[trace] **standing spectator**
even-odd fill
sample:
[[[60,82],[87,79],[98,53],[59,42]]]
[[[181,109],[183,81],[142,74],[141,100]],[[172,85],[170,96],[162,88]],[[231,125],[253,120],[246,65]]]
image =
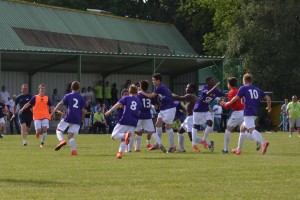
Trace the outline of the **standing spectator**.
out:
[[[112,89],[111,86],[110,86],[108,81],[106,81],[105,86],[105,98],[108,105],[108,108],[111,104],[111,98],[112,100],[111,89]]]
[[[13,123],[15,123],[15,126],[18,134],[20,134],[20,125],[18,121],[18,117],[17,117],[13,119],[12,118],[14,110],[15,102],[17,97],[15,96],[17,95],[13,95],[13,98],[9,100],[7,104],[9,111],[8,115],[10,123],[10,131],[12,135],[13,133]]]
[[[92,119],[91,115],[95,114],[94,113],[92,108],[91,105],[90,101],[86,101],[86,108],[85,121],[84,126],[85,130],[88,129],[90,134],[90,128],[92,125]]]
[[[284,103],[281,108],[281,115],[282,127],[282,131],[287,132],[288,130],[288,118],[286,110],[287,110],[287,106],[289,102],[289,101],[290,100],[286,99],[285,98]]]
[[[52,102],[54,107],[57,105],[60,100],[60,96],[58,94],[58,90],[55,88],[53,91],[52,98]]]
[[[106,104],[103,103],[101,106],[101,109],[103,113],[105,113],[109,110],[108,109],[106,105]]]
[[[217,102],[217,104],[213,106],[214,118],[214,130],[218,132],[219,134],[221,131],[221,120],[222,108],[219,104],[220,102],[220,98]]]
[[[112,84],[111,93],[111,103],[113,106],[116,102],[117,104],[118,98],[118,91],[116,87],[116,83],[114,83]]]
[[[92,89],[89,85],[87,91],[85,95],[86,101],[90,101],[90,104],[93,105],[94,101],[94,96],[95,96],[93,91],[92,90]]]
[[[300,102],[298,102],[297,97],[295,94],[293,97],[292,95],[292,102],[288,103],[287,107],[286,112],[289,118],[289,121],[290,133],[289,137],[293,137],[292,136],[294,129],[295,125],[297,128],[299,136],[298,134],[299,138],[300,136]]]
[[[0,132],[3,131],[4,131],[5,123],[4,118],[3,118],[7,113],[8,110],[6,105],[3,103],[5,101],[2,99],[0,99]],[[1,132],[0,134],[0,138],[3,138],[3,134]]]
[[[93,133],[96,133],[98,128],[99,128],[99,132],[101,132],[102,131],[104,135],[106,133],[106,129],[107,125],[104,113],[103,114],[102,109],[98,109],[98,111],[94,114],[93,129]]]
[[[86,94],[86,88],[84,86],[81,90],[81,91],[80,95],[85,98]]]
[[[6,86],[4,85],[3,84],[2,89],[0,92],[0,99],[2,99],[5,105],[8,101],[8,99],[10,96],[8,91],[6,91]]]
[[[129,87],[131,84],[131,80],[127,80],[124,86],[124,89],[129,89]]]
[[[103,103],[103,81],[99,81],[99,84],[96,86],[95,86],[94,90],[95,88],[96,103]]]
[[[230,116],[230,109],[227,109],[222,107],[221,122],[221,129],[223,133],[226,129],[227,127],[227,121]]]

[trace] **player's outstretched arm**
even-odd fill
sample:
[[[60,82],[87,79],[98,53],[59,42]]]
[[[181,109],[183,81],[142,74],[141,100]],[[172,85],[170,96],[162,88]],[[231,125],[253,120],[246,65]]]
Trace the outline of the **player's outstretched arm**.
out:
[[[31,105],[30,104],[29,102],[25,104],[22,109],[19,110],[20,114],[21,113],[27,108]]]
[[[228,102],[223,106],[228,107],[231,105],[239,99],[239,96],[235,95],[237,96],[233,97],[233,99],[229,102]]]
[[[220,82],[218,82],[212,89],[207,92],[207,95],[210,95],[220,84]]]
[[[105,113],[105,116],[109,116],[114,110],[122,106],[123,105],[119,102],[117,102],[110,110]]]
[[[267,109],[269,113],[270,113],[272,109],[271,108],[271,98],[267,95],[266,94],[265,98],[267,102]]]
[[[56,105],[55,109],[52,105],[51,107],[52,107],[51,111],[51,115],[54,115],[56,111],[57,109],[58,111],[58,109],[62,104],[63,106],[63,101],[61,101]]]
[[[188,99],[187,95],[183,96],[179,96],[173,93],[172,92],[172,96],[174,100],[183,101],[187,101]]]
[[[140,93],[148,98],[153,99],[157,94],[153,92],[152,94],[149,94],[141,90],[141,91],[138,92]]]

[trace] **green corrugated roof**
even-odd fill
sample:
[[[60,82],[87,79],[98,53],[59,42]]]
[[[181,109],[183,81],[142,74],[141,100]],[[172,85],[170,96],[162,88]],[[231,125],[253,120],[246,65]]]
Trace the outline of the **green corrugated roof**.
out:
[[[42,47],[30,46],[24,44],[24,43],[12,28],[19,28],[52,32],[72,35],[76,35],[124,41],[154,45],[158,45],[167,46],[173,54],[196,54],[191,47],[179,32],[174,25],[168,24],[150,22],[128,19],[112,16],[108,16],[79,11],[36,4],[12,1],[8,1],[0,0],[0,49],[7,49],[14,50],[18,49],[31,50],[69,50],[67,49],[59,49]]]

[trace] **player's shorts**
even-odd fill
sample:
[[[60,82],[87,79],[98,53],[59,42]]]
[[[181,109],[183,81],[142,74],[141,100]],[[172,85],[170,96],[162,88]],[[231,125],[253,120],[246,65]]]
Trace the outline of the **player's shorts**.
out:
[[[193,124],[199,125],[202,124],[206,123],[209,120],[213,120],[212,117],[212,115],[210,111],[206,111],[208,112],[193,112]]]
[[[300,128],[300,118],[289,118],[289,126],[292,128],[296,126],[298,128]]]
[[[238,126],[239,124],[239,126],[243,123],[244,119],[244,115],[243,112],[245,111],[241,110],[240,111],[236,111],[232,112],[231,116],[228,121],[227,124],[227,126],[234,127]]]
[[[138,123],[137,126],[135,130],[138,131],[144,130],[148,132],[155,132],[154,124],[153,123],[152,119],[141,119],[137,121],[139,122]]]
[[[114,128],[111,136],[113,138],[116,134],[121,133],[126,133],[131,132],[129,133],[134,134],[135,130],[136,127],[132,126],[124,125],[122,125],[118,123]]]
[[[76,124],[74,124],[66,122],[62,119],[58,125],[57,128],[58,130],[63,131],[67,129],[68,127],[68,131],[66,132],[71,133],[72,133],[76,135],[78,134],[80,127],[80,125]]]
[[[19,122],[20,124],[24,124],[25,123],[27,127],[30,127],[33,119],[33,117],[32,113],[28,114],[23,113],[19,113]]]
[[[43,119],[41,120],[34,120],[35,131],[36,130],[43,128],[41,127],[45,127],[49,128],[49,119]]]
[[[158,115],[158,118],[161,118],[164,123],[169,124],[173,124],[173,123],[175,116],[176,112],[176,108],[175,107],[173,108],[168,109],[164,110],[161,110]]]
[[[241,124],[244,125],[247,129],[254,128],[255,128],[255,121],[257,117],[255,116],[244,116],[244,122]]]
[[[1,117],[0,120],[0,124],[5,124],[5,122],[4,117]]]
[[[183,123],[181,125],[181,129],[182,127],[185,131],[186,132],[192,132],[193,124],[193,115],[189,115],[191,116],[187,116]]]

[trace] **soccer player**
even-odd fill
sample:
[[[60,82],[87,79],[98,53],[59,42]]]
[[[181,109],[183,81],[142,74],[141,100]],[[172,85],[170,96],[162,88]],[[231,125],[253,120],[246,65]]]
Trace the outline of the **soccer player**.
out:
[[[165,123],[166,132],[167,132],[169,136],[170,146],[168,153],[172,153],[176,151],[176,149],[174,141],[174,133],[172,127],[173,122],[175,117],[176,109],[171,93],[167,88],[162,82],[162,77],[160,73],[157,73],[152,76],[152,82],[156,88],[154,92],[151,94],[149,94],[143,91],[140,91],[140,93],[147,97],[151,99],[155,98],[158,94],[159,98],[160,104],[160,112],[159,112],[156,124],[156,133],[152,134],[153,137],[156,141],[163,152],[166,152],[166,150],[162,143],[161,139],[162,129],[163,123]]]
[[[248,129],[249,131],[253,136],[256,142],[259,142],[264,145],[262,145],[262,154],[264,155],[266,152],[269,145],[269,142],[263,139],[262,135],[255,129],[255,120],[259,114],[260,98],[263,97],[266,99],[267,103],[267,108],[268,112],[271,112],[271,98],[260,89],[252,85],[252,75],[247,73],[243,77],[243,86],[239,89],[237,94],[231,101],[226,103],[225,106],[230,106],[240,98],[244,98],[245,107],[244,112],[244,121],[240,129],[241,135]],[[232,150],[232,152],[238,155],[241,154],[241,148],[237,148]],[[238,142],[242,145],[244,141],[244,137],[240,137]]]
[[[198,98],[195,94],[195,93],[197,90],[197,85],[193,83],[189,83],[186,88],[186,95],[184,96],[179,96],[175,94],[172,94],[172,95],[175,100],[184,101],[186,102],[186,106],[185,104],[187,116],[183,123],[182,123],[180,128],[178,132],[178,142],[179,148],[178,152],[180,153],[184,153],[185,152],[184,143],[184,137],[183,133],[186,132],[187,132],[191,141],[192,141],[192,137],[193,119],[193,111],[196,101],[197,103]],[[197,136],[196,140],[199,144],[202,140],[200,139],[201,138]]]
[[[39,139],[39,137],[42,133],[42,138],[40,143],[40,147],[43,148],[47,134],[47,130],[49,127],[49,121],[51,118],[51,116],[49,112],[49,106],[51,111],[54,109],[51,102],[50,98],[46,95],[45,96],[46,89],[45,85],[41,84],[38,88],[39,93],[31,98],[31,100],[22,107],[19,112],[22,113],[29,107],[32,106],[33,112],[33,117],[36,133],[36,138]]]
[[[224,148],[221,153],[224,154],[228,154],[229,145],[230,139],[230,135],[234,128],[238,126],[241,126],[244,120],[244,114],[243,116],[244,108],[244,104],[243,99],[239,98],[237,101],[230,105],[226,105],[223,100],[220,103],[221,106],[226,109],[232,108],[232,113],[230,119],[228,120],[227,127],[225,131],[224,144]],[[230,101],[236,96],[238,92],[237,83],[237,79],[234,77],[229,77],[227,80],[227,86],[230,91],[229,90],[228,97],[228,101]],[[241,133],[240,132],[240,137],[246,137],[253,140],[254,139],[252,135],[246,131]],[[240,149],[242,144],[238,143],[238,148]]]
[[[201,143],[204,147],[206,150],[208,146],[211,152],[215,151],[214,150],[214,142],[212,141],[208,141],[206,140],[209,133],[213,132],[213,126],[212,115],[210,111],[209,110],[209,104],[217,97],[221,97],[225,95],[225,94],[218,89],[216,88],[218,87],[220,83],[215,84],[215,82],[212,77],[207,77],[206,80],[206,85],[204,85],[201,91],[201,94],[196,103],[194,107],[193,114],[193,125],[194,123],[192,130],[192,146],[195,152],[200,152],[200,149],[196,146],[197,131],[200,127],[201,124],[206,123],[207,125],[205,129],[203,138],[202,139]]]
[[[135,152],[139,152],[140,150],[140,146],[142,138],[142,130],[147,131],[147,141],[146,139],[148,149],[152,148],[152,146],[150,142],[151,136],[155,131],[154,125],[152,120],[151,111],[150,111],[152,104],[155,104],[155,102],[147,97],[140,93],[137,96],[139,99],[142,105],[141,114],[140,112],[138,124],[136,130],[137,137],[136,140],[135,148]],[[146,93],[148,89],[149,85],[148,81],[143,79],[140,83],[140,90]]]
[[[122,106],[123,106],[124,110],[121,118],[118,123],[115,127],[111,136],[113,140],[115,140],[121,138],[121,142],[120,145],[119,150],[116,156],[119,159],[123,158],[122,157],[122,153],[125,151],[126,147],[129,143],[131,134],[134,134],[138,121],[138,116],[142,107],[140,101],[136,96],[138,91],[137,87],[135,85],[131,85],[129,88],[129,96],[122,97],[110,110],[105,113],[106,116],[110,115],[114,110]]]
[[[7,107],[3,102],[4,102],[3,99],[1,99],[0,104],[0,132],[4,131],[2,132],[4,132],[5,124],[4,116],[6,116],[8,112],[8,108]],[[3,135],[4,134],[0,133],[0,138],[3,138]]]
[[[57,127],[56,134],[58,139],[60,143],[56,146],[55,151],[56,151],[60,150],[62,146],[66,145],[66,141],[64,139],[63,133],[68,127],[68,140],[70,144],[71,150],[71,155],[77,155],[75,139],[74,140],[74,135],[77,135],[79,131],[80,127],[81,124],[84,123],[84,118],[86,111],[85,109],[86,105],[84,97],[81,96],[79,92],[80,92],[80,86],[79,82],[75,81],[74,80],[71,85],[72,92],[65,95],[62,100],[63,101],[59,102],[50,115],[54,115],[56,110],[62,105],[65,105],[67,109],[67,113],[63,119],[60,122]]]
[[[21,133],[23,144],[23,146],[27,146],[27,134],[29,133],[33,117],[31,106],[29,106],[21,112],[19,112],[19,120],[21,127]],[[22,84],[21,87],[21,93],[17,98],[14,107],[13,111],[13,115],[11,119],[12,121],[16,116],[17,105],[19,108],[23,108],[25,104],[29,102],[33,96],[32,95],[28,93],[28,85],[26,84]]]

